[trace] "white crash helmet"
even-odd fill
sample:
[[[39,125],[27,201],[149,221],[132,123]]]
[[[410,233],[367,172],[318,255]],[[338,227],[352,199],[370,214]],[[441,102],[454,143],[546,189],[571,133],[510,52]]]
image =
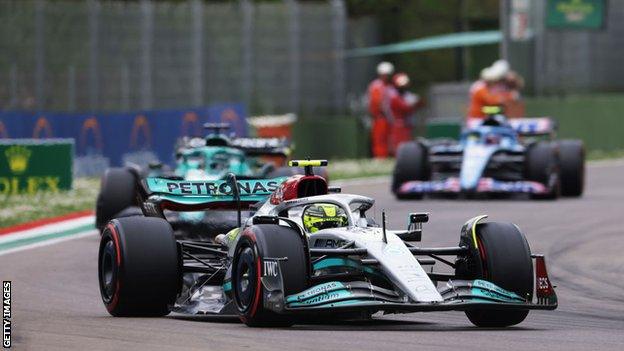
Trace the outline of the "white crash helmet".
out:
[[[500,59],[494,62],[490,68],[492,72],[492,74],[495,78],[495,80],[499,80],[504,78],[510,71],[510,67],[509,63],[505,60]]]
[[[379,63],[377,66],[377,74],[380,75],[390,75],[394,73],[394,66],[392,63],[384,61],[384,62]]]
[[[483,69],[482,69],[480,74],[480,78],[484,81],[488,82],[492,82],[496,81],[500,79],[495,71],[493,71],[492,67],[487,67]]]

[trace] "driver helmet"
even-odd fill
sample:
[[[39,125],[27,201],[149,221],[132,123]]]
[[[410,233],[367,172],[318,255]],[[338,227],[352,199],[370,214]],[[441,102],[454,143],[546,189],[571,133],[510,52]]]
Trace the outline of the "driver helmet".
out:
[[[336,205],[330,204],[314,204],[305,208],[303,212],[303,223],[304,227],[307,232],[314,233],[322,229],[344,227],[348,225],[348,218],[343,209]]]

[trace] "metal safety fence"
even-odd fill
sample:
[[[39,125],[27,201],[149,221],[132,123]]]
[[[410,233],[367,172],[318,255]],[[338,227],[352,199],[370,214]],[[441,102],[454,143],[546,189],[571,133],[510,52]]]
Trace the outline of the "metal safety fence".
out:
[[[79,111],[122,111],[188,107],[227,102],[243,102],[252,113],[266,113],[337,114],[346,110],[348,91],[354,83],[361,90],[363,69],[372,72],[371,63],[360,61],[348,65],[343,54],[349,42],[359,40],[359,44],[374,44],[374,24],[369,21],[347,21],[345,5],[342,0],[307,2],[288,0],[280,2],[253,2],[245,0],[228,3],[212,3],[196,0],[171,2],[131,1],[6,0],[0,2],[0,83],[0,110]],[[363,36],[359,39],[347,35],[349,31]]]

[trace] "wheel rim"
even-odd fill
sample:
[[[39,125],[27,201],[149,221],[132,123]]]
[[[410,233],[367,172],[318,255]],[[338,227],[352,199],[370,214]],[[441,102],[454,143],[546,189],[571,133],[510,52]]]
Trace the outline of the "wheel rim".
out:
[[[253,303],[253,301],[256,291],[257,270],[255,264],[255,255],[254,250],[250,247],[243,247],[238,256],[238,261],[236,265],[235,279],[234,286],[236,302],[240,310],[247,311]]]
[[[116,252],[114,242],[109,239],[103,244],[101,257],[100,260],[100,270],[99,274],[100,280],[100,287],[103,299],[108,303],[113,299],[115,291],[117,271],[116,258],[117,253]]]

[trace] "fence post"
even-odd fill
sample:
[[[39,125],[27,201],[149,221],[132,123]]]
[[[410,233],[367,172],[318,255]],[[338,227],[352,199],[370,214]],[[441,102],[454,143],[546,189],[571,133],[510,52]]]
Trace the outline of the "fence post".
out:
[[[67,71],[68,87],[67,85],[68,92],[67,111],[76,111],[76,101],[75,70],[75,65],[69,65]]]
[[[254,5],[248,0],[241,0],[242,22],[242,72],[241,88],[242,92],[242,99],[248,110],[251,110],[251,104],[253,84],[253,19]]]
[[[120,81],[121,103],[121,107],[123,111],[128,111],[130,108],[130,81],[128,63],[124,61],[120,68],[121,72],[120,73]]]
[[[301,56],[300,35],[301,31],[300,20],[300,7],[297,0],[285,0],[289,10],[289,24],[288,22],[289,39],[290,81],[289,79],[290,91],[290,111],[299,114],[300,112],[300,104],[301,92],[300,88],[301,66]]]
[[[99,28],[99,13],[100,7],[99,2],[93,0],[89,0],[87,4],[88,8],[89,38],[89,77],[88,81],[89,87],[88,86],[89,94],[89,110],[94,111],[99,110],[99,79],[98,60],[99,34],[98,36]]]
[[[9,81],[10,97],[8,109],[12,110],[17,108],[19,102],[18,91],[18,69],[16,63],[12,63],[9,73]]]
[[[533,18],[534,32],[534,50],[533,57],[532,72],[534,79],[534,92],[536,95],[540,95],[544,94],[547,80],[551,74],[548,73],[549,63],[546,59],[546,40],[545,36],[546,36],[544,23],[545,19],[546,3],[543,1],[537,1],[531,4],[531,10],[530,14]]]
[[[199,106],[203,104],[204,89],[203,85],[204,81],[203,58],[203,38],[204,22],[203,24],[204,11],[203,2],[200,0],[192,0],[190,8],[192,13],[192,42],[191,67],[192,97],[192,101],[195,106]]]
[[[499,47],[499,58],[509,61],[509,57],[510,23],[510,19],[509,0],[500,0],[499,17],[500,26],[503,38]]]
[[[152,47],[154,23],[153,12],[153,4],[148,0],[141,0],[141,65],[141,80],[140,84],[141,88],[141,101],[140,108],[144,110],[151,109],[153,105],[152,100]]]
[[[36,108],[39,110],[44,110],[46,105],[45,100],[45,49],[44,45],[45,41],[44,37],[45,35],[45,15],[44,17],[45,1],[40,0],[35,3],[35,90]]]
[[[346,40],[346,9],[342,0],[331,0],[332,16],[332,22],[334,61],[333,69],[334,75],[332,80],[334,83],[333,89],[334,103],[334,113],[339,113],[344,111],[345,105],[345,71],[344,52]]]

